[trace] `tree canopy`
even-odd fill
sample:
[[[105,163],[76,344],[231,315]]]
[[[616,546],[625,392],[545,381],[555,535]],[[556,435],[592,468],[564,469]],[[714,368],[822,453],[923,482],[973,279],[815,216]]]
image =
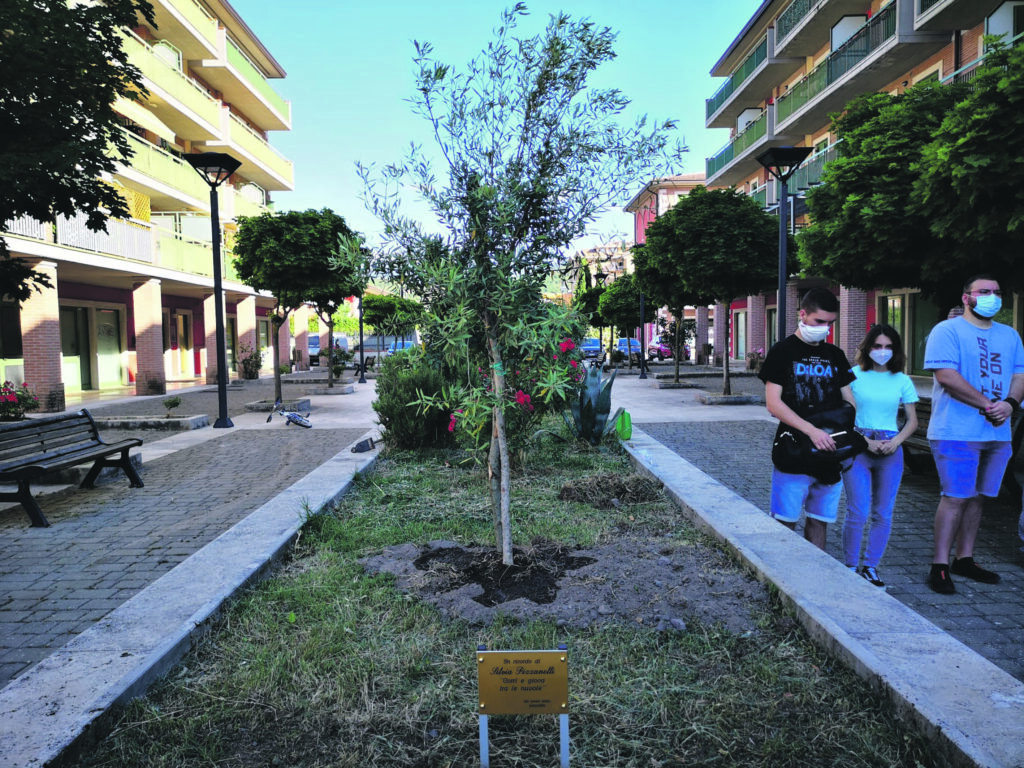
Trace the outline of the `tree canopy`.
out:
[[[86,226],[95,231],[104,229],[107,217],[128,218],[128,205],[113,186],[103,180],[116,170],[118,161],[132,156],[128,139],[119,128],[113,105],[117,95],[133,99],[144,93],[141,72],[128,61],[123,42],[123,29],[136,26],[139,15],[154,25],[153,8],[147,0],[105,0],[101,3],[82,3],[63,0],[17,0],[0,3],[0,195],[0,223],[27,216],[46,223],[58,215],[86,214]],[[50,284],[21,260],[11,258],[6,240],[0,235],[0,292],[23,302],[37,286]]]
[[[640,306],[641,289],[633,273],[628,273],[620,276],[608,285],[600,296],[598,307],[600,315],[609,325],[614,325],[621,331],[632,332],[641,325]],[[653,322],[656,317],[658,304],[645,296],[643,323]]]
[[[850,102],[843,114],[834,117],[833,128],[840,140],[837,158],[825,166],[821,185],[810,189],[807,199],[813,221],[798,237],[800,262],[809,273],[825,276],[843,285],[869,290],[875,288],[920,287],[930,294],[947,279],[953,241],[933,235],[929,218],[913,208],[913,190],[918,173],[916,165],[945,113],[965,94],[961,87],[924,83],[895,96],[885,93],[864,95]],[[936,274],[931,266],[942,265]]]

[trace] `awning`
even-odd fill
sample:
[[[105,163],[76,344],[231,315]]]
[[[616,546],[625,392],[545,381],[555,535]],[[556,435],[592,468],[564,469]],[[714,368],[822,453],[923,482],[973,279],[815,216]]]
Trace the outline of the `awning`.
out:
[[[119,96],[114,103],[114,109],[140,126],[154,133],[172,144],[176,143],[174,131],[163,123],[156,115],[141,103]]]

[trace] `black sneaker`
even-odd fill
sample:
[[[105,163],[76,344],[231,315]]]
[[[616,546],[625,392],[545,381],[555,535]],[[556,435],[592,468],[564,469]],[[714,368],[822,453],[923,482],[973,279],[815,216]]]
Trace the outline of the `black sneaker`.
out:
[[[942,563],[933,563],[931,569],[928,581],[929,585],[933,591],[942,594],[952,594],[956,592],[955,587],[950,577],[948,564]]]
[[[868,566],[861,566],[858,570],[858,572],[863,578],[876,587],[884,587],[885,583],[879,578],[877,571],[874,567]]]
[[[975,563],[973,557],[966,557],[962,558],[955,558],[951,566],[950,571],[954,574],[987,584],[998,584],[1001,580],[1000,575],[979,566]]]

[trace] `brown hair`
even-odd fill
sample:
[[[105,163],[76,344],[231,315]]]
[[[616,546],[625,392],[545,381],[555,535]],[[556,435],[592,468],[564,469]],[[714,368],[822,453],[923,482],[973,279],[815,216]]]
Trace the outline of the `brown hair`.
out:
[[[887,324],[874,324],[857,348],[856,363],[865,371],[872,369],[874,362],[870,357],[870,351],[879,336],[884,335],[891,339],[893,355],[886,365],[889,372],[894,373],[902,372],[906,361],[906,356],[900,334],[891,326]]]

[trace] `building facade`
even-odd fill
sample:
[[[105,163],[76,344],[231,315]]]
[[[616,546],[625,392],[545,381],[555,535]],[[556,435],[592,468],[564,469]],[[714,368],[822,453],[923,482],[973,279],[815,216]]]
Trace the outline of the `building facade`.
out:
[[[143,103],[121,99],[114,105],[135,154],[110,179],[129,203],[131,220],[108,220],[106,233],[87,230],[82,216],[46,222],[23,220],[1,223],[12,257],[25,259],[54,284],[21,305],[0,302],[0,377],[29,384],[49,411],[64,409],[66,394],[92,390],[124,390],[144,394],[163,394],[169,382],[213,382],[217,380],[210,188],[182,156],[193,152],[226,152],[243,164],[218,190],[229,367],[244,350],[269,348],[273,301],[239,282],[230,250],[237,216],[266,212],[273,192],[294,189],[293,165],[268,143],[269,132],[291,129],[291,107],[270,84],[286,73],[226,0],[152,0],[157,22],[124,30],[126,53],[143,74],[149,96]],[[283,350],[288,350],[287,323],[282,329]]]
[[[857,95],[873,92],[896,93],[925,80],[966,80],[985,58],[984,35],[1004,35],[1008,41],[1024,33],[1024,0],[764,0],[710,71],[725,81],[705,103],[706,127],[730,129],[730,141],[706,162],[706,178],[709,188],[734,187],[758,199],[768,211],[778,210],[779,186],[755,158],[769,147],[789,145],[810,148],[812,153],[789,182],[792,226],[799,227],[807,222],[804,193],[821,179],[823,167],[836,156],[837,145],[830,118]],[[832,339],[851,357],[869,325],[886,320],[902,331],[908,351],[908,374],[923,374],[924,341],[940,310],[911,289],[867,292],[838,287],[842,310]],[[776,293],[740,298],[716,308],[716,319],[730,311],[734,330],[730,339],[716,339],[716,356],[724,347],[734,360],[742,360],[747,353],[768,348],[775,341]],[[787,286],[787,325],[784,335],[796,329],[798,298],[809,288],[825,280],[790,280]],[[1018,300],[1009,310],[1013,322],[1020,328]]]

